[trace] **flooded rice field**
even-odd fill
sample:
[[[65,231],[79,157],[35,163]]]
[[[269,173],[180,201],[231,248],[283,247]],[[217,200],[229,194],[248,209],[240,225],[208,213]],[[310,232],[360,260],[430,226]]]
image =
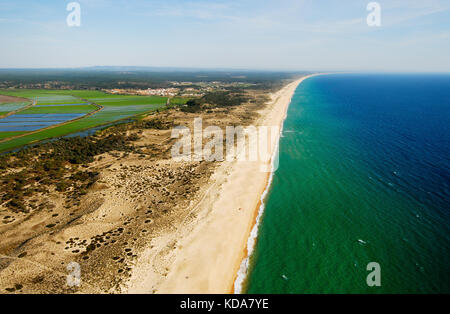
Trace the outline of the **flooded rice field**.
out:
[[[82,117],[85,113],[70,113],[68,114],[15,114],[2,119],[0,119],[0,132],[32,131],[38,130],[47,127],[57,124],[63,123],[74,119]]]

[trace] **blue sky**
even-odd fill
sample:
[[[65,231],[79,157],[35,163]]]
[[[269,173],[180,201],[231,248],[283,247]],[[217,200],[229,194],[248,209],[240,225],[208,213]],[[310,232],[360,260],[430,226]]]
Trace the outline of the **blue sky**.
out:
[[[78,0],[81,6],[81,27],[68,27],[66,23],[68,0],[0,0],[0,68],[11,67],[73,67],[103,65],[142,66],[205,67],[287,70],[439,71],[450,71],[450,0],[379,0],[381,7],[381,27],[369,27],[366,22],[367,15],[366,6],[371,0],[154,0]]]

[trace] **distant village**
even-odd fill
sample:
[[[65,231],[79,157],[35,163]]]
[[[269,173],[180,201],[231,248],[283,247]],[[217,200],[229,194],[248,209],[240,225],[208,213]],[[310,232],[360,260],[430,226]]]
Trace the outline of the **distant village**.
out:
[[[176,97],[174,96],[195,97],[200,97],[205,94],[194,88],[189,88],[181,90],[178,88],[159,88],[153,89],[149,88],[147,89],[104,89],[103,91],[110,94],[125,95],[153,96]]]
[[[110,94],[127,95],[153,96],[176,97],[174,96],[185,97],[203,97],[206,93],[223,90],[226,90],[231,87],[240,87],[240,88],[252,85],[254,84],[242,83],[238,82],[228,83],[216,81],[213,82],[170,82],[171,85],[177,87],[161,88],[135,89],[121,89],[117,88],[111,89],[104,89],[103,91]]]

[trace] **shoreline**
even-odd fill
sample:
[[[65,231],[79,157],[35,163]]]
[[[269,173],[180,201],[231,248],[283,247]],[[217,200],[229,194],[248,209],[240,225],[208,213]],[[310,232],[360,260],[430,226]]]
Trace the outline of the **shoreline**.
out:
[[[281,136],[282,127],[291,100],[299,84],[306,79],[315,75],[309,75],[291,82],[278,91],[270,95],[271,99],[266,107],[259,111],[260,115],[256,125],[280,126],[280,133],[270,148],[269,153],[271,157],[269,161],[243,161],[223,162],[212,174],[210,185],[186,217],[186,225],[178,227],[175,233],[164,235],[158,240],[159,254],[149,248],[142,256],[125,289],[129,293],[140,293],[187,294],[225,294],[233,293],[236,280],[242,263],[248,255],[248,244],[261,212],[261,206],[264,206],[263,199],[270,187],[270,179],[274,172],[260,172],[262,165],[268,169],[272,166],[274,153]],[[166,273],[162,279],[155,274],[156,260],[164,259]],[[176,248],[169,254],[161,255],[168,243],[172,243]]]
[[[287,117],[288,111],[294,95],[299,85],[305,80],[311,77],[317,76],[322,74],[312,74],[303,77],[290,84],[297,83],[285,107],[284,114],[279,126],[280,130],[270,161],[272,171],[268,173],[265,183],[264,191],[261,193],[260,200],[256,208],[252,228],[248,238],[240,264],[239,270],[236,273],[235,280],[230,292],[232,294],[241,294],[243,290],[243,285],[246,281],[248,277],[250,264],[249,265],[250,259],[254,251],[259,233],[259,229],[265,208],[265,201],[268,193],[272,185],[272,182],[275,171],[273,171],[274,167],[274,156],[279,150],[280,142],[284,127],[284,123]],[[284,87],[290,86],[288,85]]]

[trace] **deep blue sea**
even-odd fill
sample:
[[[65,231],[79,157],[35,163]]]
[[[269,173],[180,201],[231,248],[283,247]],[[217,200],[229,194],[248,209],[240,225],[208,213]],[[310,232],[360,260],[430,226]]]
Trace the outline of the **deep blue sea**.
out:
[[[450,75],[338,74],[314,77],[306,80],[298,88],[291,102],[280,143],[280,164],[265,202],[266,207],[244,292],[254,293],[450,293]],[[366,268],[371,261],[380,264],[381,286],[368,287],[366,278],[370,272]]]

